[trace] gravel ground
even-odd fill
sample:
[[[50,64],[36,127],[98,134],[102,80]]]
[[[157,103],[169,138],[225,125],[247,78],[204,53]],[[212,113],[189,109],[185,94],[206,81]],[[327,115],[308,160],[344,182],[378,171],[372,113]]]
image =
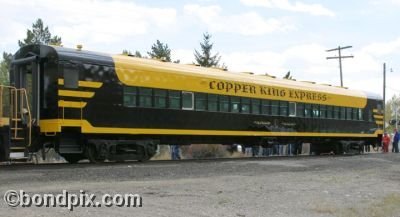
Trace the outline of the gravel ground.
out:
[[[77,207],[70,211],[64,207],[8,207],[1,198],[0,204],[0,216],[117,216],[235,216],[239,217],[256,216],[302,216],[306,217],[321,216],[375,216],[380,217],[389,216],[400,217],[400,154],[374,154],[344,157],[337,157],[263,158],[211,160],[174,162],[170,161],[139,163],[134,162],[121,164],[109,163],[97,165],[86,164],[70,165],[69,164],[0,166],[0,187],[1,197],[8,189],[23,190],[29,194],[59,194],[64,189],[71,193],[77,193],[81,190],[98,196],[98,202],[103,194],[113,194],[138,193],[142,198],[143,206],[135,208],[117,207]]]

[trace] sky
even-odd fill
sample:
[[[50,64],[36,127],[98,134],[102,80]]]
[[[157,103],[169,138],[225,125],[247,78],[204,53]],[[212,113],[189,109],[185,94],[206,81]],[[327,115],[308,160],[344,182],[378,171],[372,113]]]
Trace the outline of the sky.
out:
[[[37,18],[42,18],[53,35],[61,36],[64,47],[74,47],[78,44],[82,44],[85,50],[98,51],[114,54],[121,53],[124,49],[133,51],[137,50],[144,54],[150,50],[151,46],[157,39],[168,44],[172,51],[172,60],[179,59],[182,64],[194,62],[193,50],[198,49],[204,32],[210,33],[214,44],[213,52],[218,52],[222,57],[221,62],[228,66],[229,71],[242,72],[266,73],[282,78],[289,70],[294,79],[336,85],[340,85],[339,64],[337,60],[326,60],[327,56],[337,56],[337,52],[326,52],[326,50],[342,46],[354,46],[342,51],[343,55],[354,55],[354,58],[343,59],[343,82],[345,87],[367,91],[382,95],[383,89],[383,63],[387,64],[387,98],[400,93],[400,0],[271,0],[151,0],[32,0],[28,1],[16,0],[0,0],[0,52],[4,51],[14,53],[18,50],[18,41],[26,37],[26,31]]]

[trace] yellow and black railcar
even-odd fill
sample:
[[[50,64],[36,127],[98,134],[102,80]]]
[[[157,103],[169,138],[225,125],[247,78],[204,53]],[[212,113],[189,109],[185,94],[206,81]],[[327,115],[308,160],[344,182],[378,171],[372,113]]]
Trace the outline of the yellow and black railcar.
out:
[[[178,144],[211,143],[258,145],[269,143],[311,143],[315,152],[330,151],[341,153],[352,147],[378,143],[382,134],[382,99],[372,94],[340,87],[276,78],[269,76],[252,75],[190,65],[168,63],[158,60],[118,55],[110,55],[60,47],[32,45],[21,48],[15,55],[10,69],[11,83],[11,106],[8,125],[10,134],[3,136],[3,149],[13,150],[22,149],[26,152],[38,150],[44,146],[53,148],[71,162],[84,158],[96,161],[107,159],[135,159],[144,160],[154,155],[156,144]]]

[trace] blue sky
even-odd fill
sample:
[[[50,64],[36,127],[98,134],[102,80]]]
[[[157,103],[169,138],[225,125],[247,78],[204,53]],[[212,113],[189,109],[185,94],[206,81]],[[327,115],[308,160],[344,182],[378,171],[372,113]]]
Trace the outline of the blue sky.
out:
[[[343,54],[353,54],[356,58],[343,60],[344,86],[382,94],[382,63],[386,62],[388,66],[394,72],[388,72],[388,95],[400,93],[400,30],[398,23],[400,19],[400,0],[355,0],[351,1],[305,0],[232,0],[228,1],[204,0],[182,0],[178,1],[144,0],[33,0],[29,1],[13,0],[0,0],[0,51],[14,52],[18,49],[17,40],[25,37],[26,31],[38,17],[42,18],[49,27],[52,33],[61,36],[65,47],[73,47],[77,44],[83,44],[84,49],[112,53],[120,53],[123,49],[138,50],[145,53],[157,39],[168,44],[173,51],[173,59],[180,59],[183,64],[193,62],[193,51],[199,47],[203,32],[207,31],[213,35],[214,51],[222,54],[222,61],[233,71],[252,71],[258,73],[267,73],[282,77],[289,69],[295,79],[308,80],[339,85],[339,77],[338,62],[334,60],[326,60],[326,56],[336,55],[333,53],[326,53],[325,50],[339,46],[353,45],[352,49],[345,50]]]

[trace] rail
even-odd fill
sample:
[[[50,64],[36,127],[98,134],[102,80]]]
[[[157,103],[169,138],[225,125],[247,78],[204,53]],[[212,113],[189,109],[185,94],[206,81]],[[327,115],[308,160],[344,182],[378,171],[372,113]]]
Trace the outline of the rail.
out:
[[[22,121],[22,117],[26,114],[28,119],[26,125],[28,129],[28,139],[26,145],[28,148],[31,144],[32,140],[32,119],[30,107],[26,89],[24,88],[17,89],[16,87],[5,85],[0,85],[0,117],[3,121],[4,113],[4,89],[8,89],[10,92],[10,103],[9,112],[10,128],[12,133],[11,135],[11,139],[22,139],[18,135],[18,131],[24,128],[19,128],[19,122]],[[25,139],[25,136],[22,138]],[[20,118],[19,115],[17,115],[20,114]],[[14,126],[11,125],[14,124]]]

